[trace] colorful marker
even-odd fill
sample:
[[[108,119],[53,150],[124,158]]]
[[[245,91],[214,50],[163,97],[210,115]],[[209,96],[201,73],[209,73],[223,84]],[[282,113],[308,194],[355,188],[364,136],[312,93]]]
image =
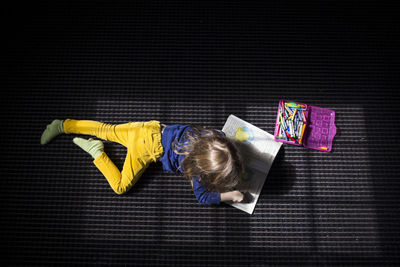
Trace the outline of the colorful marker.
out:
[[[277,134],[277,139],[282,139],[296,143],[301,143],[304,136],[306,125],[306,106],[302,104],[298,104],[294,102],[286,102],[281,99],[279,106],[278,122],[277,127],[278,127]]]
[[[304,134],[306,126],[306,124],[303,124],[302,129],[300,140],[299,142],[302,143],[302,141]]]
[[[292,117],[292,122],[297,112],[297,109],[295,109],[293,114]]]
[[[285,131],[286,135],[294,142],[296,142],[295,139],[293,139],[287,131]]]
[[[291,116],[292,114],[292,112],[286,105],[284,106],[287,111]]]
[[[304,123],[306,123],[306,117],[304,111],[302,111],[302,118]]]

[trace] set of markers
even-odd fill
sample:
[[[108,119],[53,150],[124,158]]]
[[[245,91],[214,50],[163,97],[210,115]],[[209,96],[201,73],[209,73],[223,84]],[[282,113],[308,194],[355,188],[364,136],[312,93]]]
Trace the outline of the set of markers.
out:
[[[278,107],[278,111],[276,139],[299,145],[302,144],[303,138],[307,123],[307,106],[301,103],[289,102],[281,100]]]
[[[274,136],[276,141],[298,146],[303,146],[307,148],[318,150],[326,152],[330,152],[332,148],[332,143],[336,134],[335,117],[335,111],[330,109],[322,108],[314,105],[309,106],[303,103],[285,100],[280,100],[279,102],[275,127]]]

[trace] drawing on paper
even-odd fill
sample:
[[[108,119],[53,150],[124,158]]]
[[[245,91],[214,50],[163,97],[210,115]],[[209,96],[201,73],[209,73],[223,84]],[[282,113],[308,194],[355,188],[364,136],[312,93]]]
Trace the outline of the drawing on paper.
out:
[[[234,139],[241,142],[250,142],[254,139],[254,135],[252,131],[252,130],[245,126],[240,126],[236,128]]]

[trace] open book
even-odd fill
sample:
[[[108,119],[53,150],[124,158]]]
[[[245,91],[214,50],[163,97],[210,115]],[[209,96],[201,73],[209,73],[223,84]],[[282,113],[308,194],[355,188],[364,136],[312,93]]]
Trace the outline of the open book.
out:
[[[226,135],[229,138],[233,139],[241,152],[245,167],[245,173],[243,177],[243,181],[238,185],[237,189],[246,194],[245,201],[240,203],[227,203],[234,207],[244,211],[250,214],[252,214],[271,166],[282,144],[282,143],[274,141],[274,136],[247,122],[233,115],[230,115],[227,120],[222,130]]]

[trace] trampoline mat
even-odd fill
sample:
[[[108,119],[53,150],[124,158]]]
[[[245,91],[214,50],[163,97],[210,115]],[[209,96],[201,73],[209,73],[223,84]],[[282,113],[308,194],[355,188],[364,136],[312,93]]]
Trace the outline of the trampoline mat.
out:
[[[399,96],[394,93],[398,86],[399,57],[397,35],[399,20],[391,5],[377,6],[371,3],[342,6],[336,3],[321,3],[288,5],[271,3],[267,6],[231,2],[207,4],[202,2],[194,4],[104,2],[13,4],[6,8],[6,84],[2,91],[2,175],[1,184],[3,261],[10,265],[64,265],[235,266],[360,264],[399,264],[399,203],[398,116]],[[193,194],[190,183],[177,174],[164,172],[159,163],[152,164],[133,188],[126,195],[116,195],[93,164],[91,158],[72,143],[72,135],[61,135],[44,147],[38,142],[45,126],[56,118],[90,119],[111,123],[158,120],[166,124],[193,123],[221,130],[229,115],[233,114],[273,134],[279,99],[288,99],[335,110],[337,133],[330,153],[284,144],[270,171],[253,214],[249,215],[226,204],[211,206],[199,204]],[[118,144],[105,141],[105,150],[118,167],[122,168],[126,150]]]

